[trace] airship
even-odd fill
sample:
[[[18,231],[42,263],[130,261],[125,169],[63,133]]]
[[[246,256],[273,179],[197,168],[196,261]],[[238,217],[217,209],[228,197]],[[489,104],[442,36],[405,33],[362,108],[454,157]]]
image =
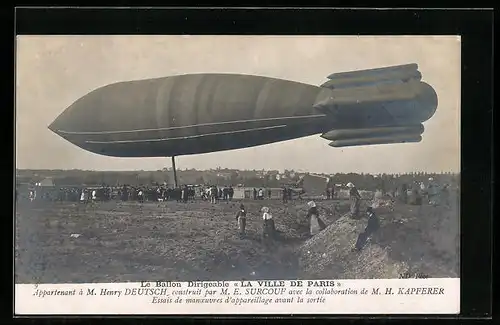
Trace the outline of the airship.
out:
[[[230,74],[189,74],[114,83],[94,90],[77,100],[65,110],[50,124],[49,129],[76,146],[97,154],[118,157],[171,157],[245,148],[314,135],[320,135],[332,147],[376,145],[417,142],[421,141],[424,130],[423,124],[435,114],[438,104],[437,94],[431,86],[424,81],[416,63],[402,65],[330,74],[325,82],[319,86],[286,80],[252,75]]]

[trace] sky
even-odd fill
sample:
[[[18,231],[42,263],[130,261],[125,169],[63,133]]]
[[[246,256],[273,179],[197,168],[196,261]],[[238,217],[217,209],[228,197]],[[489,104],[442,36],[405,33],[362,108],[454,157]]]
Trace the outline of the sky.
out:
[[[143,170],[157,170],[171,166],[171,158],[120,158],[101,156],[79,148],[50,131],[47,126],[72,103],[94,89],[115,82],[193,73],[224,73],[251,74],[284,79],[316,85],[322,84],[331,73],[411,63],[417,63],[425,81],[435,89],[438,95],[439,106],[434,116],[424,124],[425,130],[421,143],[338,148],[328,147],[329,142],[318,135],[257,147],[203,154],[176,157],[176,167],[182,169],[191,168],[200,169],[223,168],[281,170],[287,169],[323,173],[387,173],[460,171],[460,36],[450,36],[211,36],[90,36],[18,36],[16,59],[16,168],[27,169]]]

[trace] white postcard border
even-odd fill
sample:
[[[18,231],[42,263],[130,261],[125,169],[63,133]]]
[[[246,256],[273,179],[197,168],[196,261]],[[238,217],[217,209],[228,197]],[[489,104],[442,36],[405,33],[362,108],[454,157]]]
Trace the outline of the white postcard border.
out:
[[[384,279],[362,280],[302,280],[250,281],[162,282],[75,284],[15,284],[15,315],[59,315],[104,314],[132,315],[137,314],[187,315],[202,314],[212,315],[223,314],[458,314],[460,310],[460,278],[431,278],[427,279]]]

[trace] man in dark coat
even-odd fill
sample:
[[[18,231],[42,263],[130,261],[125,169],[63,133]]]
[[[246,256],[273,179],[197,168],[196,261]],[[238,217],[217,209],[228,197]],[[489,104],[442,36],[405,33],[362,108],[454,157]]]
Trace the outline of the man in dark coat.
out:
[[[184,193],[183,194],[183,203],[188,203],[189,193],[189,189],[187,185],[185,185],[183,189]]]
[[[408,202],[408,194],[407,196],[408,189],[406,184],[402,184],[401,189],[400,197],[400,201],[405,204],[409,203]]]
[[[283,201],[283,203],[287,203],[288,199],[288,191],[286,187],[283,187],[282,195]]]
[[[373,207],[368,207],[366,212],[368,217],[368,220],[366,228],[365,228],[364,232],[360,233],[358,237],[357,241],[355,245],[354,250],[359,251],[363,248],[366,243],[367,239],[376,231],[378,230],[379,226],[379,220],[372,208]]]

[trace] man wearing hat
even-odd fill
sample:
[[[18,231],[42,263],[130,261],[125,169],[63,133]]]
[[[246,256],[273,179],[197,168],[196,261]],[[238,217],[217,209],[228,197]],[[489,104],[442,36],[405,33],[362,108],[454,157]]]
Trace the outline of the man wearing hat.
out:
[[[375,213],[374,212],[372,207],[368,207],[366,213],[368,217],[368,220],[367,225],[364,231],[365,232],[360,233],[358,237],[357,241],[355,245],[354,250],[360,251],[364,246],[366,242],[366,241],[379,227],[379,220]]]
[[[435,182],[433,177],[429,178],[428,188],[427,191],[429,204],[434,206],[439,205],[438,185]]]

